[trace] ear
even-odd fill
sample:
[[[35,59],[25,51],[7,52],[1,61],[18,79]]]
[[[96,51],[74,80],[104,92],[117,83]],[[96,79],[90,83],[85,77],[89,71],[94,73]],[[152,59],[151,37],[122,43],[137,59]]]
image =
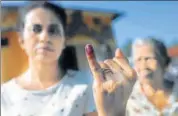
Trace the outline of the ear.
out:
[[[24,51],[24,41],[20,32],[18,32],[18,41],[20,46]]]
[[[24,50],[25,49],[24,46],[24,42],[23,38],[19,37],[19,39],[18,39],[20,47]]]

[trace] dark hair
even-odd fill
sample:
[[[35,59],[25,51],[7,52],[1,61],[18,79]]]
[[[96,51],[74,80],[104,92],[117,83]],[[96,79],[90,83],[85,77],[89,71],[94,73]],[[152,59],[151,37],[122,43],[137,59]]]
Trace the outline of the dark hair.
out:
[[[47,9],[53,12],[61,22],[64,29],[65,31],[67,24],[67,16],[64,8],[59,5],[56,5],[49,2],[43,1],[33,1],[32,3],[27,6],[26,6],[21,9],[20,8],[19,15],[20,19],[17,25],[17,29],[21,31],[23,30],[25,21],[24,18],[25,20],[25,15],[32,10],[36,8],[42,8]]]
[[[167,49],[164,43],[158,40],[154,39],[152,39],[155,43],[155,45],[156,49],[160,50],[159,51],[159,53],[155,53],[158,55],[163,59],[164,67],[166,67],[170,64],[171,60],[171,59],[168,55]],[[156,50],[156,51],[157,51],[157,50]]]

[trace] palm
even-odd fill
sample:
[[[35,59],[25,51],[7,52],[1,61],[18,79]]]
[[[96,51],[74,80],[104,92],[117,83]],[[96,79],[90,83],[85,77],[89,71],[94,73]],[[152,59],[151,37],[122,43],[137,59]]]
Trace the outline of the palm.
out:
[[[91,45],[87,45],[86,48],[86,55],[88,60],[89,66],[93,75],[94,81],[93,86],[94,96],[96,104],[97,110],[103,112],[100,114],[106,115],[106,112],[109,107],[111,107],[114,101],[112,101],[112,93],[114,93],[117,87],[118,87],[134,77],[135,77],[135,71],[130,67],[128,62],[126,58],[125,58],[122,53],[118,48],[116,51],[115,55],[113,59],[108,59],[103,62],[97,62],[94,52],[93,48]]]

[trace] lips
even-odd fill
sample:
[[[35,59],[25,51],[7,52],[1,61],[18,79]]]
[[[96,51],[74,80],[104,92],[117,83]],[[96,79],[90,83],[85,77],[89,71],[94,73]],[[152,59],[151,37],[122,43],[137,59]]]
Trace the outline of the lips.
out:
[[[148,77],[152,75],[152,72],[150,71],[142,71],[142,73],[141,71],[139,75],[142,77]]]
[[[36,49],[41,50],[43,50],[53,52],[54,50],[48,47],[40,47]]]

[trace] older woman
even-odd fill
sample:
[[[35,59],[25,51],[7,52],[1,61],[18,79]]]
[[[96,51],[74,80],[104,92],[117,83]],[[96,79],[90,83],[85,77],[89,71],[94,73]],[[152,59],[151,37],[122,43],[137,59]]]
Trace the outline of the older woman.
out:
[[[61,65],[58,65],[62,53],[65,46],[65,35],[66,23],[67,19],[66,14],[63,8],[55,5],[48,2],[35,2],[36,3],[30,5],[26,8],[22,10],[21,19],[19,26],[19,40],[21,48],[24,50],[28,57],[29,67],[27,71],[23,74],[5,83],[1,87],[1,106],[2,112],[0,113],[4,116],[81,116],[85,115],[90,116],[96,116],[94,100],[93,101],[92,91],[89,80],[86,73],[82,72],[78,72],[73,70],[62,70]],[[83,77],[84,74],[87,77]]]
[[[178,105],[177,101],[178,99],[178,91],[174,88],[176,88],[177,84],[175,81],[170,83],[169,78],[174,75],[167,75],[168,71],[168,67],[170,63],[170,59],[167,53],[167,49],[163,43],[155,39],[137,39],[133,44],[132,52],[133,54],[133,59],[134,67],[138,74],[138,80],[135,85],[132,93],[128,101],[127,106],[127,115],[140,115],[158,116],[162,115],[169,116],[175,115]],[[142,84],[141,85],[142,81],[146,81],[147,84]]]
[[[133,52],[134,66],[137,73],[138,79],[133,88],[133,84],[131,84],[130,89],[133,90],[127,102],[126,112],[126,116],[177,116],[178,110],[178,101],[177,81],[172,86],[170,83],[165,77],[170,60],[167,54],[167,50],[163,43],[157,40],[153,39],[140,39],[135,41],[133,45]],[[113,108],[112,115],[114,116],[121,115],[117,112],[121,109],[117,109],[116,101],[118,97],[108,102],[106,99],[107,96],[117,95],[116,87],[120,90],[124,91],[124,86],[127,86],[129,83],[134,81],[134,72],[132,68],[128,64],[127,59],[123,56],[121,51],[117,50],[114,58],[112,59],[106,60],[103,62],[98,63],[95,58],[94,54],[88,55],[88,59],[91,70],[93,74],[94,80],[94,95],[97,108],[99,112],[97,112],[103,116],[107,116],[112,113],[107,112],[107,107],[105,107],[106,104],[110,104],[110,108]],[[120,102],[120,106],[124,103]],[[124,96],[121,93],[120,96]]]

